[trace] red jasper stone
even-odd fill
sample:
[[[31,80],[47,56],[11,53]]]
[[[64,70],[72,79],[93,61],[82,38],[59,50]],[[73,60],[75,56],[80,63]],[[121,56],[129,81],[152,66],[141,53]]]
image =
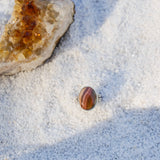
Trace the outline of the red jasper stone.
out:
[[[79,98],[79,102],[82,108],[86,110],[88,110],[92,109],[95,105],[97,101],[97,96],[95,90],[90,87],[85,87],[80,91]]]

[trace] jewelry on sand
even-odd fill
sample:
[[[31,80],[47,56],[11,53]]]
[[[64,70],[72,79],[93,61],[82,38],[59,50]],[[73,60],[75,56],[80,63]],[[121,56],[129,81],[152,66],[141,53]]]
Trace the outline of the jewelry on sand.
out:
[[[80,92],[78,100],[79,100],[80,105],[84,110],[88,110],[92,109],[95,105],[97,101],[97,99],[99,96],[97,98],[97,95],[94,89],[90,87],[84,87]]]

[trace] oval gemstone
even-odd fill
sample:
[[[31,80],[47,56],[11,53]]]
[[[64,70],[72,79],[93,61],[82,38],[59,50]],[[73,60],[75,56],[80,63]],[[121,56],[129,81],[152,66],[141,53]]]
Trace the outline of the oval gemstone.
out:
[[[82,108],[86,110],[88,110],[92,109],[95,105],[97,100],[97,96],[95,90],[90,87],[85,87],[80,91],[79,98],[79,102]]]

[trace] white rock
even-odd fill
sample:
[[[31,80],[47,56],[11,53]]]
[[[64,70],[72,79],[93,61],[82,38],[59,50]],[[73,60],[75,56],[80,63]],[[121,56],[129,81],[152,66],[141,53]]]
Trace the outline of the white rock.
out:
[[[31,70],[42,64],[45,60],[51,56],[54,49],[56,45],[59,40],[67,30],[73,21],[74,9],[74,3],[70,0],[50,0],[46,1],[38,0],[15,0],[15,4],[13,12],[11,17],[5,28],[1,38],[0,45],[0,74],[10,75],[18,72],[27,70]]]

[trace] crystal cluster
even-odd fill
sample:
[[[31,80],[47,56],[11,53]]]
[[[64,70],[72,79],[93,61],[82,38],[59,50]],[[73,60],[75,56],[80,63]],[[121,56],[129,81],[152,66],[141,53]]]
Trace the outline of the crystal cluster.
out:
[[[60,39],[68,29],[70,25],[73,21],[74,9],[74,3],[70,0],[15,0],[14,8],[10,19],[6,25],[3,33],[0,40],[0,75],[2,74],[9,75],[14,74],[21,71],[31,70],[42,64],[42,63],[52,55],[53,51],[57,44]]]
[[[15,17],[11,22],[7,24],[5,28],[6,32],[5,33],[2,37],[0,44],[0,60],[3,61],[23,61],[23,60],[31,58],[31,59],[36,58],[36,55],[40,54],[41,48],[48,44],[43,40],[48,38],[47,32],[45,27],[43,23],[40,22],[43,21],[43,20],[46,14],[45,12],[48,11],[53,12],[50,10],[51,6],[46,4],[48,3],[47,2],[43,2],[36,4],[36,1],[32,0],[16,0],[15,2],[14,13],[13,13]],[[56,15],[57,16],[56,12],[54,12],[54,16],[52,12],[52,16],[48,16],[47,21],[50,23],[54,23],[55,19]],[[33,52],[37,54],[32,55]]]

